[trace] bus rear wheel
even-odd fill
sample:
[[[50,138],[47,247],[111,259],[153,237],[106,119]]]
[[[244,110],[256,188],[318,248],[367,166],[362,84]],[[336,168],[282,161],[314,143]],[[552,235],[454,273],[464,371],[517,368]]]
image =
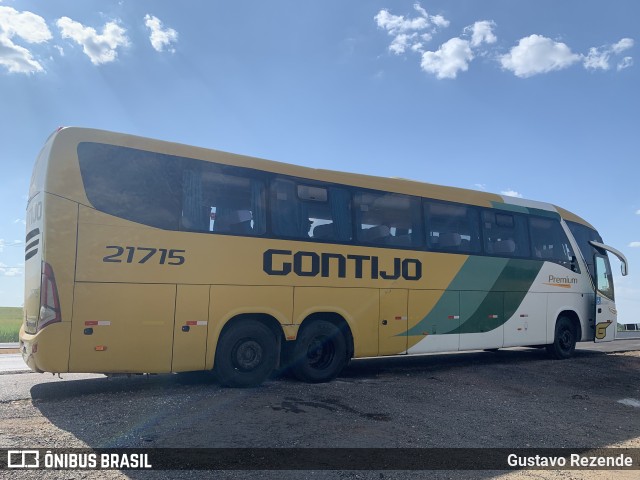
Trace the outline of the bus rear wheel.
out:
[[[311,383],[320,383],[329,381],[338,376],[347,363],[347,344],[344,336],[338,327],[332,323],[324,320],[315,320],[311,324],[304,326],[293,347],[291,371],[300,380]]]
[[[557,359],[566,359],[572,356],[575,350],[577,340],[576,329],[570,318],[562,316],[557,319],[555,331],[554,343],[547,345],[546,348],[551,357]]]
[[[224,331],[219,340],[215,358],[215,371],[222,385],[230,387],[238,387],[242,388],[258,386],[270,375],[276,366],[278,357],[277,341],[272,331],[265,325],[255,320],[244,320],[233,325]]]

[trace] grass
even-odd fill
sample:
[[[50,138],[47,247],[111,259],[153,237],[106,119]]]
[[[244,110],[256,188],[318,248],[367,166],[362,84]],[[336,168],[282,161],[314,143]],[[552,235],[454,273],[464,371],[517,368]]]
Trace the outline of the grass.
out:
[[[18,342],[18,338],[19,330],[23,320],[23,309],[20,307],[0,307],[0,343],[11,342]]]

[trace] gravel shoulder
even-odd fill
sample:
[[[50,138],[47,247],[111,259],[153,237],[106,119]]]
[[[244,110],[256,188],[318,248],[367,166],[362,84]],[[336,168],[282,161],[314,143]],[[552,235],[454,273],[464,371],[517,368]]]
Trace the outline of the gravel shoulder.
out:
[[[514,350],[415,357],[359,360],[353,362],[335,382],[311,385],[284,378],[273,379],[256,389],[223,389],[208,376],[188,374],[108,378],[92,375],[62,374],[63,379],[42,374],[0,375],[0,429],[3,447],[34,448],[71,447],[115,448],[296,447],[452,448],[640,447],[640,417],[638,409],[620,400],[640,400],[640,350],[612,354],[580,350],[572,360],[549,361],[541,350]],[[536,479],[611,478],[612,471],[568,471],[470,472],[370,472],[366,471],[268,472],[225,471],[216,473],[215,478],[426,478],[485,478]],[[56,473],[55,478],[183,478],[199,477],[204,473],[172,472],[24,472],[10,478],[47,478],[48,474]],[[637,478],[637,471],[616,471],[616,478]]]

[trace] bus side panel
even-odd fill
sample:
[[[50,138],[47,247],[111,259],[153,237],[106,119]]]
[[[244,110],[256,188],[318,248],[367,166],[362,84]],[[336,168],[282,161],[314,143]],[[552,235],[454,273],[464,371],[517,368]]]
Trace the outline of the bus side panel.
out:
[[[542,345],[547,343],[547,293],[535,293],[531,292],[527,293],[523,300],[521,292],[505,292],[505,317],[508,319],[504,326],[504,347]]]
[[[460,296],[460,315],[461,319],[460,338],[460,350],[466,350],[503,347],[504,341],[504,292],[461,291]]]
[[[458,331],[460,324],[460,292],[456,291],[432,290],[411,290],[409,294],[409,323],[411,327],[408,332],[409,338],[408,354],[417,354],[459,350],[460,335]]]
[[[209,326],[207,336],[206,364],[210,369],[214,364],[215,352],[220,334],[224,326],[230,319],[243,314],[269,315],[277,320],[281,325],[286,337],[295,336],[296,329],[292,326],[293,310],[293,287],[281,286],[255,286],[213,285],[210,290],[209,315]]]
[[[178,285],[177,290],[173,349],[172,372],[204,370],[206,353],[209,309],[209,297],[210,287],[206,285]]]
[[[340,315],[348,322],[354,341],[354,357],[378,356],[379,315],[380,293],[378,289],[355,288],[333,288],[295,287],[295,303],[294,320],[296,324],[301,324],[309,315],[319,312],[332,312]],[[401,350],[396,353],[403,353]]]
[[[78,372],[113,373],[162,373],[171,371],[172,348],[174,327],[174,313],[176,290],[176,285],[99,283],[77,283],[75,289],[74,312],[71,336],[70,371]]]

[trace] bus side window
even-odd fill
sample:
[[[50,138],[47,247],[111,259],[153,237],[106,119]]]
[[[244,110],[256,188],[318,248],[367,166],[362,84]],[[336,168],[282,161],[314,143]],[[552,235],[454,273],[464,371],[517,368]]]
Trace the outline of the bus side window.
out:
[[[305,239],[313,238],[318,240],[343,242],[351,240],[352,235],[351,216],[351,204],[349,191],[343,188],[322,184],[300,183],[289,179],[277,178],[271,184],[271,217],[273,233],[280,236]]]
[[[485,253],[492,255],[518,257],[528,257],[530,254],[530,249],[529,236],[527,230],[527,218],[521,215],[489,210],[483,210],[482,215]]]
[[[469,206],[429,200],[425,200],[424,205],[426,232],[427,236],[427,245],[430,250],[467,253],[480,253],[481,249],[479,218],[477,209]]]
[[[529,222],[533,257],[541,260],[550,261],[569,267],[574,254],[567,237],[558,220],[549,218],[537,217],[530,217]]]
[[[232,167],[227,167],[224,174],[219,166],[197,161],[185,168],[183,175],[183,203],[181,224],[183,230],[205,232],[224,233],[240,235],[260,235],[265,233],[265,218],[264,185],[262,181],[244,176],[240,170]]]
[[[422,245],[422,226],[420,210],[420,202],[419,198],[399,194],[364,191],[360,191],[355,194],[356,216],[356,229],[358,241],[365,244],[372,244],[402,247],[418,247]]]

